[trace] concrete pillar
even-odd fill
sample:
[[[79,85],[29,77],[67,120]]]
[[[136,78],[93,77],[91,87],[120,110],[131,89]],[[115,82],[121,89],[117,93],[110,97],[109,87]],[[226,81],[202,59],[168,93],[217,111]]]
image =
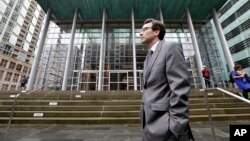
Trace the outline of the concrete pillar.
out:
[[[162,10],[160,6],[159,10],[160,20],[164,25],[164,18],[163,20]]]
[[[199,49],[196,37],[195,32],[192,21],[191,16],[189,10],[190,9],[186,9],[186,14],[188,25],[190,32],[191,36],[194,49],[195,53],[196,60],[198,67],[197,65],[198,69],[199,79],[200,79],[201,85],[203,89],[207,87],[205,87],[205,82],[201,75],[202,69],[203,71],[203,66],[201,58]]]
[[[163,16],[162,14],[162,10],[160,6],[159,13],[160,17],[160,20],[165,26]]]
[[[105,60],[103,56],[105,55],[103,55],[104,51],[103,53],[104,43],[104,38],[105,38],[104,36],[105,30],[106,14],[106,10],[104,7],[103,12],[102,27],[101,43],[100,48],[100,53],[99,68],[98,83],[98,91],[101,91],[102,89],[102,79],[103,65],[105,62]]]
[[[135,28],[134,13],[134,9],[132,8],[131,16],[132,26],[132,42],[133,56],[133,69],[134,83],[134,90],[137,90],[137,75],[136,60],[136,55],[135,40]]]
[[[31,72],[29,76],[29,78],[26,90],[33,90],[33,86],[34,86],[37,75],[39,64],[41,56],[45,41],[48,29],[51,16],[51,10],[49,9],[48,8],[47,15],[45,20],[45,24],[42,31],[42,34],[40,43],[37,49],[36,55],[35,56],[34,61],[32,65]]]
[[[52,44],[49,49],[48,56],[46,62],[46,64],[44,70],[43,78],[42,82],[42,86],[41,90],[44,90],[45,89],[47,84],[48,84],[47,79],[47,75],[49,66],[49,62],[51,57],[52,47],[53,49]]]
[[[219,36],[223,51],[226,58],[229,69],[229,71],[230,71],[234,70],[234,64],[229,48],[227,44],[227,42],[225,37],[220,23],[219,23],[217,14],[215,9],[213,9],[212,12],[213,19],[218,35]]]
[[[63,82],[62,86],[62,90],[67,90],[68,75],[69,73],[70,68],[69,68],[70,66],[72,53],[74,40],[76,26],[78,11],[78,9],[76,9],[75,11],[72,27],[70,41],[70,45],[68,49],[67,57],[64,73]]]

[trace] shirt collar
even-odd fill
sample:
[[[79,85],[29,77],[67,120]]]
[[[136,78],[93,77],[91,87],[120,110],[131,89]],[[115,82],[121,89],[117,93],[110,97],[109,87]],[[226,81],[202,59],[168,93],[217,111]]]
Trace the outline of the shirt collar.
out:
[[[159,42],[158,40],[150,49],[152,49],[150,50],[154,52],[155,51],[157,46]]]

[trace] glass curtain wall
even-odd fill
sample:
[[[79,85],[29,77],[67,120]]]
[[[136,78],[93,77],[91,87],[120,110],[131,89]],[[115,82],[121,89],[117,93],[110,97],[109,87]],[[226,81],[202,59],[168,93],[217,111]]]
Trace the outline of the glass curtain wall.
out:
[[[89,24],[77,23],[76,28],[73,49],[70,60],[70,69],[67,86],[67,90],[97,90],[97,84],[99,65],[100,48],[101,40],[101,24]],[[40,69],[39,82],[38,87],[42,86],[46,89],[55,89],[60,90],[62,85],[66,59],[67,59],[67,52],[69,47],[71,34],[72,24],[59,23],[58,25],[51,23],[49,29],[46,40],[45,45],[40,64]]]
[[[99,63],[100,57],[101,35],[101,23],[99,24],[89,24],[79,23],[81,24],[77,24],[74,43],[75,55],[71,55],[74,60],[72,60],[73,67],[74,66],[71,70],[72,71],[71,82],[69,79],[68,84],[70,88],[70,90],[97,90],[98,85],[98,81]]]
[[[199,38],[197,40],[199,45],[200,51],[202,58],[201,57],[203,65],[209,68],[212,74],[211,78],[209,79],[212,81],[212,85],[216,86],[220,85],[221,86],[225,86],[226,82],[227,81],[223,79],[228,77],[227,72],[223,69],[222,64],[222,60],[221,62],[219,54],[215,41],[215,39],[212,33],[212,27],[211,23],[207,23],[207,24],[202,26],[202,28],[195,34],[197,34]]]
[[[70,31],[64,30],[68,27],[69,29],[71,25],[65,25],[60,27],[60,28],[55,24],[51,22],[50,25],[47,35],[46,43],[43,50],[42,57],[40,63],[38,74],[39,75],[37,88],[48,89],[57,89],[57,90],[61,89],[61,85],[62,85],[64,71],[67,53],[68,48],[70,40],[69,39],[70,35]]]
[[[133,67],[133,62],[132,57],[133,59],[132,51],[131,30],[132,32],[130,24],[115,24],[109,23],[107,24],[106,35],[107,39],[106,37],[105,56],[104,73],[103,79],[104,81],[103,86],[103,90],[133,90],[133,82],[132,85],[133,79],[132,73]]]
[[[186,24],[178,23],[174,23],[170,24],[166,23],[165,26],[167,27],[166,31],[165,40],[170,41],[174,41],[178,42],[181,46],[185,59],[186,63],[188,67],[190,84],[191,84],[191,88],[199,88],[200,86],[200,84],[198,76],[197,64],[195,58],[195,54],[192,42],[191,35],[189,32],[189,29],[188,29]]]
[[[117,22],[107,22],[104,33],[103,58],[101,90],[133,90],[134,88],[133,70],[132,31],[131,22],[115,23]],[[101,23],[77,23],[72,55],[71,56],[70,74],[68,78],[67,89],[72,90],[84,91],[89,90],[97,90],[98,86],[101,38]],[[39,82],[38,86],[42,86],[46,89],[56,89],[60,90],[61,88],[68,48],[70,43],[70,37],[72,24],[60,23],[56,24],[52,23],[51,22],[40,64]],[[187,24],[177,23],[166,23],[166,32],[165,39],[168,41],[176,41],[180,43],[183,50],[184,56],[189,70],[190,80],[192,88],[200,88],[199,76],[200,75],[197,69],[197,64],[195,58],[195,54],[192,43],[191,36],[187,27]],[[140,43],[140,36],[139,34],[141,30],[142,22],[135,22],[135,35],[136,55],[137,87],[138,91],[142,89],[142,75],[143,65],[148,49]],[[199,46],[207,46],[206,50],[211,47],[210,40],[206,40],[206,42],[199,42]],[[200,34],[197,34],[197,38],[206,38]],[[202,25],[196,25],[199,32]]]

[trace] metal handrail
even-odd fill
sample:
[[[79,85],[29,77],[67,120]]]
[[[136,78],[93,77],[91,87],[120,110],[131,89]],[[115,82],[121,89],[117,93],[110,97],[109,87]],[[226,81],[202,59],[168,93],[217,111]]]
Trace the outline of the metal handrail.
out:
[[[221,85],[221,84],[225,87],[224,83],[225,84],[227,83],[225,82],[223,83],[215,81],[210,79],[205,79],[207,78],[201,77],[205,80],[208,80],[210,83],[211,86],[211,83],[218,85],[217,86]]]
[[[204,91],[204,97],[208,113],[209,119],[210,124],[212,133],[213,135],[214,141],[216,141],[216,138],[214,129],[213,122],[210,109],[208,100],[207,95],[207,90],[218,90],[224,93],[228,94],[228,95],[240,100],[245,102],[249,104],[250,104],[250,100],[247,99],[237,95],[221,88],[217,87],[216,88],[202,89],[200,89],[200,91]]]
[[[59,81],[56,81],[49,83],[44,86],[42,86],[38,88],[28,92],[25,94],[27,95],[32,93],[43,88],[44,87],[56,82],[61,82]]]
[[[216,88],[214,89],[216,89],[231,96],[245,102],[249,104],[250,104],[250,100],[247,99],[242,97],[230,92],[218,87]]]
[[[5,132],[6,133],[8,133],[10,126],[11,123],[13,118],[14,112],[16,107],[17,99],[21,94],[26,94],[27,95],[32,93],[38,90],[39,90],[45,86],[41,86],[41,87],[38,88],[33,90],[26,93],[25,92],[23,93],[19,93],[15,95],[15,97],[12,107],[10,117],[8,123],[7,128]],[[47,86],[52,83],[59,82],[57,81],[49,83],[46,85]]]

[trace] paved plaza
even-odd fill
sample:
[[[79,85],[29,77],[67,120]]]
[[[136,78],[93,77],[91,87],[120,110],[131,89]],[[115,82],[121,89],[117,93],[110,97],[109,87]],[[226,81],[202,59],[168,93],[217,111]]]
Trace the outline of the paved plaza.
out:
[[[47,124],[38,125],[31,124],[27,125],[11,125],[7,134],[6,131],[5,133],[7,125],[1,125],[1,133],[0,137],[1,141],[141,141],[141,130],[139,125],[61,125]],[[196,141],[213,141],[213,137],[211,133],[211,129],[209,123],[191,123],[191,127]],[[244,122],[233,122],[235,123],[227,122],[214,122],[215,131],[216,135],[216,141],[229,141],[229,124],[250,124],[250,122]]]

